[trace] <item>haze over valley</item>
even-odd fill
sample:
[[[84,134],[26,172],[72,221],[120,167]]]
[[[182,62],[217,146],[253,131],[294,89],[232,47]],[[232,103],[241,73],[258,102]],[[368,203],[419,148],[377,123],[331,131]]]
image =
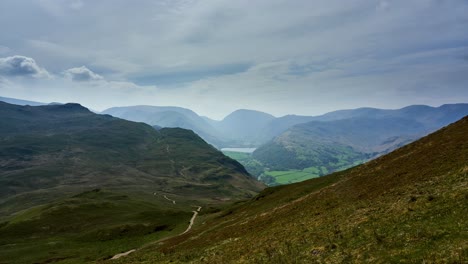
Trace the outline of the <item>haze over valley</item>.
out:
[[[256,1],[192,0],[93,1],[89,0],[0,1],[0,96],[0,264],[79,263],[111,264],[159,263],[468,263],[468,135],[468,34],[468,1],[416,1],[260,0]]]

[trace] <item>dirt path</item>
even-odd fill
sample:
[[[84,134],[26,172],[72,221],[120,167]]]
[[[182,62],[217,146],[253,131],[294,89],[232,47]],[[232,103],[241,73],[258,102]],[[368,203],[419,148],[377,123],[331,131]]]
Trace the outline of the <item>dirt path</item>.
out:
[[[176,204],[176,201],[168,198],[165,194],[164,197],[165,199],[170,201],[174,204]]]
[[[180,236],[185,234],[190,231],[195,221],[195,220],[202,208],[203,207],[199,206],[198,207],[196,211],[192,211],[193,213],[193,215],[190,221],[189,225],[186,230],[182,233],[175,236]],[[138,250],[139,249],[132,249],[132,250],[114,255],[111,259],[112,260],[118,259],[122,257],[126,256]],[[169,237],[167,237],[160,240],[158,241],[161,241],[169,239]],[[172,200],[174,204],[176,203],[174,202],[176,201]],[[164,196],[164,197],[169,200],[166,196]]]
[[[189,225],[186,230],[182,233],[179,235],[182,235],[190,231],[195,220],[202,207],[200,206],[197,207],[199,208],[195,211],[191,211],[194,213],[190,221]]]
[[[131,249],[133,250],[130,250],[126,252],[118,254],[112,257],[111,260],[118,259],[118,258],[126,256],[130,254],[135,251],[137,250],[135,249]]]

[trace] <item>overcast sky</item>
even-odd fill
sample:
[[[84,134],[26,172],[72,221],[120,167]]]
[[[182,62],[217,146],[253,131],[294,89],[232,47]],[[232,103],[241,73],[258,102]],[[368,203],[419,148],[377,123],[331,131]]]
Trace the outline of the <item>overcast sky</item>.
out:
[[[47,102],[77,102],[96,110],[103,110],[113,106],[136,105],[169,105],[187,107],[200,114],[219,119],[234,110],[242,108],[260,110],[279,116],[287,114],[315,115],[338,109],[362,107],[397,108],[413,104],[426,104],[436,106],[447,103],[468,102],[468,0],[266,0],[101,0],[1,0],[0,5],[0,96]]]

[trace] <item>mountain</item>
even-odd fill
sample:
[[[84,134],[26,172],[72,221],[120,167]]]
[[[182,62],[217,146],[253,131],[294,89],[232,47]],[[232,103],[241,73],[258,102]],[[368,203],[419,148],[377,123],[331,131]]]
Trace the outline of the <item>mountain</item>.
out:
[[[426,133],[428,129],[423,125],[408,119],[390,118],[375,119],[365,118],[352,118],[327,122],[317,121],[297,125],[293,127],[274,139],[271,143],[262,146],[253,153],[253,157],[274,170],[303,169],[310,167],[324,167],[329,171],[335,171],[342,166],[351,165],[360,160],[365,160],[376,154],[387,152]]]
[[[266,189],[256,197],[242,204],[237,204],[205,218],[191,233],[170,239],[135,252],[112,263],[182,263],[397,263],[462,263],[468,258],[468,246],[466,242],[467,214],[468,148],[466,137],[468,130],[468,116],[461,120],[432,134],[367,163],[345,171],[299,183]]]
[[[0,101],[11,104],[22,105],[28,105],[32,106],[47,105],[44,103],[36,102],[32,101],[17,99],[13,98],[3,97],[0,96]]]
[[[139,247],[148,242],[180,234],[185,230],[192,216],[193,206],[219,206],[228,202],[251,197],[263,189],[263,185],[252,178],[238,162],[227,157],[203,140],[192,131],[179,128],[161,128],[157,130],[147,124],[128,121],[106,115],[95,114],[78,104],[35,106],[20,106],[0,102],[0,263],[49,263],[53,262],[82,263],[106,259],[118,252],[128,248]]]
[[[252,179],[239,163],[225,156],[191,131],[178,128],[165,128],[157,130],[146,124],[127,121],[106,115],[98,115],[77,104],[53,105],[32,107],[0,103],[0,165],[0,214],[10,213],[10,207],[5,205],[21,196],[34,196],[37,190],[47,190],[47,196],[57,193],[105,187],[123,191],[136,190],[150,194],[157,190],[184,196],[200,196],[209,199],[229,199],[249,196],[261,189],[261,185]]]
[[[239,161],[262,180],[270,185],[296,182],[324,175],[354,166],[398,148],[442,127],[468,114],[468,104],[455,104],[453,105],[443,105],[437,108],[426,106],[411,106],[396,110],[386,110],[370,108],[362,108],[351,110],[342,110],[311,118],[319,120],[294,125],[268,142],[256,149],[249,159]],[[288,116],[274,121],[280,120],[282,124],[292,124],[296,121],[305,121],[307,117]],[[274,128],[269,131],[274,132]]]
[[[459,119],[468,114],[468,104],[461,103],[457,104],[448,104],[437,107],[433,107],[422,105],[414,105],[398,109],[392,110],[372,108],[361,108],[346,110],[340,110],[331,112],[317,116],[306,116],[288,115],[274,119],[264,126],[261,131],[259,141],[264,143],[279,135],[295,125],[315,121],[332,121],[353,118],[402,118],[416,121],[423,124],[432,131],[436,130]]]
[[[171,127],[173,128],[178,127],[192,130],[208,142],[216,146],[221,145],[222,141],[218,138],[217,131],[207,122],[201,117],[191,110],[179,107],[173,107],[169,106],[165,107],[159,106],[129,106],[127,107],[114,107],[103,111],[102,114],[107,114],[124,119],[137,122],[143,122],[153,126],[156,125],[162,127]]]
[[[249,146],[258,144],[255,141],[258,136],[259,131],[269,122],[276,118],[269,114],[257,111],[241,109],[233,112],[227,116],[221,121],[212,124],[221,132],[224,138],[228,138],[237,141],[237,144]]]

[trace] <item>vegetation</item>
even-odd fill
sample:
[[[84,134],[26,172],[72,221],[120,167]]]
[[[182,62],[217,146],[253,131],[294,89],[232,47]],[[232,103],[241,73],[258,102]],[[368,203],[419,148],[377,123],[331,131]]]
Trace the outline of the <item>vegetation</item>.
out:
[[[236,204],[208,218],[192,232],[182,237],[173,238],[159,245],[142,250],[114,263],[282,263],[464,263],[468,257],[468,225],[466,221],[468,192],[466,188],[468,177],[468,143],[465,138],[468,128],[468,116],[460,121],[422,139],[398,149],[387,155],[348,170],[294,184],[268,188],[249,201]]]
[[[180,211],[180,208],[170,206],[160,197],[155,197],[153,201],[133,199],[127,195],[96,189],[52,203],[40,206],[21,212],[0,225],[0,255],[1,263],[48,263],[52,262],[71,263],[80,263],[109,258],[119,252],[138,247],[146,243],[157,240],[163,237],[180,233],[185,229],[192,213]]]
[[[0,263],[79,263],[108,258],[118,253],[156,241],[161,238],[179,234],[187,228],[194,206],[202,206],[215,210],[228,202],[252,197],[264,187],[249,175],[242,165],[209,145],[192,131],[176,128],[164,128],[157,130],[146,124],[126,121],[106,115],[98,115],[77,104],[38,106],[16,106],[0,102],[0,196]]]
[[[263,188],[261,184],[251,178],[241,164],[225,156],[191,131],[177,128],[164,128],[157,131],[148,125],[126,121],[106,115],[98,115],[77,104],[29,107],[0,103],[0,116],[5,117],[0,120],[0,205],[0,217],[10,215],[15,212],[36,205],[53,201],[58,197],[64,197],[94,188],[104,187],[133,194],[150,196],[156,191],[178,195],[180,199],[188,200],[215,201],[250,197]]]

